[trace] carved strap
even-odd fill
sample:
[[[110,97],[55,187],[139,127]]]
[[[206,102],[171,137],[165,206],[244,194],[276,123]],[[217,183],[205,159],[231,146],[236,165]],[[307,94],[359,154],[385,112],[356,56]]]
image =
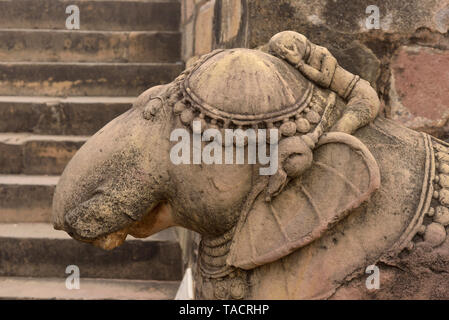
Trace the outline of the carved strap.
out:
[[[357,83],[359,82],[360,78],[358,75],[354,75],[354,76],[350,83],[346,89],[342,97],[344,98],[342,99],[347,99],[349,97]]]

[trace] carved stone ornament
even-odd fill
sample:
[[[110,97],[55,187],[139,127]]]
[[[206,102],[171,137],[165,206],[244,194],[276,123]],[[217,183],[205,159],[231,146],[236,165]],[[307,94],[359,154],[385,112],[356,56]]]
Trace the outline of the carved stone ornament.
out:
[[[287,31],[275,35],[267,45],[268,52],[246,49],[216,50],[204,56],[169,84],[149,89],[138,98],[132,109],[112,121],[91,138],[78,152],[66,168],[56,189],[53,206],[55,228],[66,230],[74,238],[108,249],[121,245],[128,234],[138,237],[146,237],[171,226],[179,226],[198,232],[202,236],[195,279],[196,299],[267,299],[390,298],[430,297],[434,289],[443,297],[449,298],[449,289],[437,289],[446,282],[449,269],[449,145],[426,134],[416,132],[378,116],[380,102],[375,91],[368,82],[342,68],[327,49],[316,45],[299,33]],[[177,142],[170,137],[177,128],[199,135],[212,128],[222,133],[227,129],[278,130],[278,167],[274,175],[259,175],[260,164],[174,164],[169,152]],[[374,293],[365,287],[365,268],[375,263],[386,275],[378,292]],[[258,144],[270,144],[271,138],[256,135]],[[241,146],[233,139],[231,148],[248,148],[248,139]],[[219,140],[221,148],[229,147],[229,141]]]

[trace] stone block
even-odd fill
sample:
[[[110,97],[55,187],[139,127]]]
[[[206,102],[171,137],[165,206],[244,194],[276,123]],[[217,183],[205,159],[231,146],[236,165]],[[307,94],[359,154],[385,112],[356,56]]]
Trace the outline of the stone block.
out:
[[[182,16],[183,20],[182,23],[184,24],[189,21],[194,13],[195,5],[195,1],[193,0],[182,0]]]
[[[283,30],[299,30],[321,28],[325,30],[345,34],[355,34],[374,32],[366,28],[366,21],[370,14],[365,12],[369,5],[377,5],[379,9],[379,19],[381,31],[392,33],[411,34],[421,28],[425,28],[442,33],[446,33],[449,25],[449,0],[409,0],[405,6],[403,1],[389,0],[374,3],[369,0],[350,1],[338,0],[321,0],[299,1],[293,0],[275,1],[269,0],[248,0],[248,5],[250,24],[250,39],[251,47],[257,46],[268,40],[269,36]]]
[[[206,3],[200,7],[196,20],[195,31],[195,54],[198,55],[207,53],[212,50],[213,32],[214,9],[215,5],[215,0]]]
[[[242,11],[242,7],[241,0],[222,0],[221,17],[221,42],[227,42],[237,36],[240,28],[241,23]]]
[[[72,0],[69,4],[76,5],[80,8],[80,30],[113,30],[148,31],[152,30],[177,31],[179,28],[181,17],[181,4],[177,1],[128,1],[112,0],[98,1]],[[17,0],[13,1],[0,1],[0,28],[37,29],[64,29],[67,16],[64,11],[68,5],[67,1],[39,0],[32,1],[24,0]]]
[[[396,53],[392,60],[391,67],[391,86],[389,95],[390,101],[390,115],[392,119],[399,121],[411,128],[425,131],[438,136],[446,136],[449,132],[449,127],[448,123],[449,115],[449,92],[448,88],[449,78],[449,52],[429,48],[414,46],[402,46]]]
[[[194,44],[195,40],[194,27],[194,21],[192,20],[186,24],[184,28],[185,32],[183,34],[183,43],[182,56],[184,61],[187,61],[194,53]]]

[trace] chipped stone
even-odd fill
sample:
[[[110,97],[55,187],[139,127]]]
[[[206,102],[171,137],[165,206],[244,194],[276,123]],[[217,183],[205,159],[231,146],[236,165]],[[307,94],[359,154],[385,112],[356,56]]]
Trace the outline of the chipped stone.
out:
[[[438,208],[437,206],[436,213],[434,219],[434,221],[439,223],[443,225],[444,226],[448,226],[449,224],[449,209],[445,207],[441,206],[439,206]]]
[[[418,230],[417,232],[419,235],[423,235],[424,234],[426,230],[426,226],[422,225],[421,225]]]
[[[444,163],[440,163],[442,164],[439,164],[438,168],[440,172],[445,174],[449,174],[449,165]]]
[[[198,15],[196,20],[195,31],[195,54],[198,55],[204,54],[209,52],[212,50],[213,32],[213,24],[214,14],[215,0],[207,3],[202,6],[199,10]]]
[[[436,154],[436,158],[440,161],[449,162],[449,154],[444,152],[437,152]]]
[[[446,231],[442,224],[436,223],[431,223],[431,224],[427,226],[426,231],[424,235],[424,241],[428,243],[434,247],[436,247],[440,245],[445,241],[446,237]]]
[[[439,175],[438,183],[443,187],[445,188],[449,188],[449,175],[444,174],[440,174],[442,175]]]
[[[300,118],[295,121],[297,131],[300,133],[305,133],[309,132],[310,128],[310,124],[308,120],[303,118]]]
[[[280,128],[281,133],[285,136],[293,136],[296,132],[296,126],[294,122],[289,121],[287,122],[282,124]]]
[[[310,123],[315,124],[319,122],[321,118],[319,114],[315,111],[312,110],[308,112],[305,117]]]
[[[224,42],[228,42],[237,36],[240,28],[242,13],[242,5],[241,0],[222,0],[222,14],[221,18],[222,28],[221,40]]]
[[[439,197],[440,203],[446,206],[449,206],[449,190],[447,189],[441,189],[439,193]]]
[[[180,116],[181,122],[185,125],[190,125],[194,117],[193,111],[191,109],[187,109],[183,111]]]

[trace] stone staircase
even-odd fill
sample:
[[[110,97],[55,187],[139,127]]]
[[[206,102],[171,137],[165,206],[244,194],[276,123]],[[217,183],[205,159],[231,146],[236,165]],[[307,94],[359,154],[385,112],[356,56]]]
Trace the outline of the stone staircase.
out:
[[[121,247],[109,252],[72,240],[63,232],[53,230],[50,224],[52,196],[59,177],[68,161],[90,136],[108,122],[128,109],[136,97],[149,87],[171,81],[183,70],[180,60],[181,36],[179,31],[180,3],[175,0],[0,0],[0,298],[40,299],[170,299],[174,297],[182,275],[181,251],[174,230],[169,230],[145,240],[130,239]],[[81,290],[68,290],[65,286],[67,265],[76,265],[80,268]],[[80,12],[80,30],[65,30],[65,21],[68,16],[64,9],[69,5],[78,5]]]

